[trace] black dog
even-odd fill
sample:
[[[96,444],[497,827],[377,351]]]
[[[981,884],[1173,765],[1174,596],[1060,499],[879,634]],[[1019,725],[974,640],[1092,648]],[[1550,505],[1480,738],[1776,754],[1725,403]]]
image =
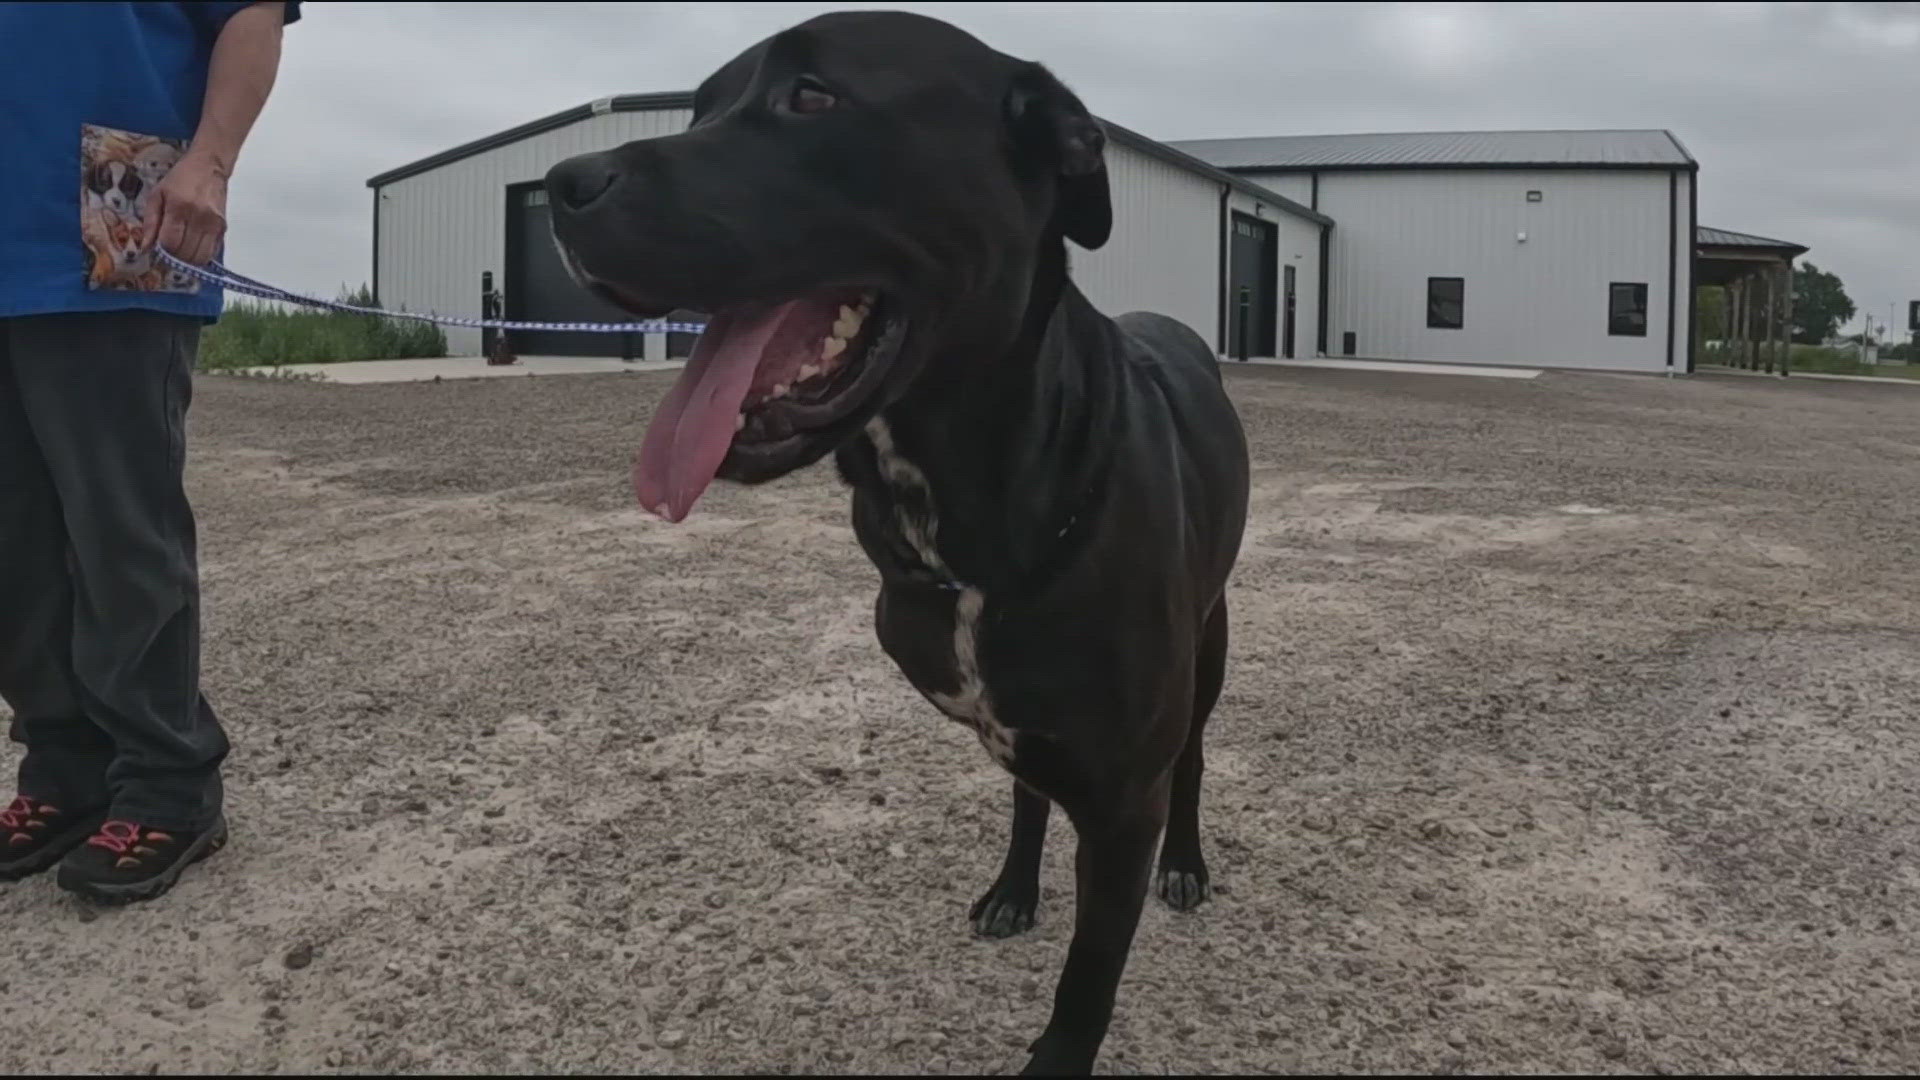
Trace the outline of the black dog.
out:
[[[1153,313],[1106,318],[1069,281],[1064,239],[1098,249],[1112,228],[1102,129],[1078,99],[1040,65],[1012,59],[937,19],[890,12],[824,15],[766,39],[725,65],[696,91],[692,129],[566,160],[546,176],[557,242],[581,283],[642,316],[683,308],[713,313],[686,369],[652,421],[634,469],[642,506],[678,522],[715,476],[749,484],[784,476],[835,451],[861,544],[882,576],[875,627],[887,655],[941,711],[973,727],[990,754],[1015,777],[1012,839],[999,877],[971,912],[978,931],[1000,937],[1032,925],[1049,806],[1059,803],[1077,830],[1075,931],[1048,1027],[1034,1043],[1027,1073],[1089,1073],[1107,1029],[1161,837],[1157,891],[1175,909],[1191,909],[1210,893],[1197,819],[1204,725],[1221,689],[1229,628],[1224,589],[1244,532],[1249,479],[1246,440],[1207,343],[1185,326]]]

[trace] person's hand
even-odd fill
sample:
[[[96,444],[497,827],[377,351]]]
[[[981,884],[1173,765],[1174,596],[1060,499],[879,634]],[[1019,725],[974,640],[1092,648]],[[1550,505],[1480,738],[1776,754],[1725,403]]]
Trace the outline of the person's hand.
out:
[[[226,230],[227,171],[209,155],[188,151],[157,185],[146,206],[143,248],[150,251],[155,245],[187,263],[203,267],[215,257]]]

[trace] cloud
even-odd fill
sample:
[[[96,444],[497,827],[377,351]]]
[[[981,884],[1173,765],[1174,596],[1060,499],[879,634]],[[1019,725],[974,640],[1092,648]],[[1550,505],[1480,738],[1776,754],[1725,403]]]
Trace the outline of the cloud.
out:
[[[613,93],[688,88],[752,41],[825,9],[902,6],[956,22],[1001,50],[1048,63],[1102,115],[1156,137],[1528,127],[1653,127],[1673,129],[1701,161],[1703,222],[1803,242],[1819,264],[1840,274],[1860,306],[1884,319],[1889,304],[1920,296],[1920,147],[1913,105],[1920,80],[1920,3],[1081,4],[1077,3],[383,4],[312,3],[289,32],[279,82],[232,181],[230,261],[243,273],[322,295],[370,279],[370,175],[519,123]]]
[[[1385,54],[1398,59],[1412,72],[1429,77],[1468,78],[1492,60],[1505,43],[1505,27],[1499,14],[1482,3],[1403,3],[1372,10],[1368,32]]]

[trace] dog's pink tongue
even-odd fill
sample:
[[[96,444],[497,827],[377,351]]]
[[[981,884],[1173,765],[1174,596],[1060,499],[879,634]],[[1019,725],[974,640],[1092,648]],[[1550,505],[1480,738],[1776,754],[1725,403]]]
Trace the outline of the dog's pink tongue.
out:
[[[680,522],[712,481],[736,433],[736,419],[763,357],[803,306],[795,302],[748,314],[719,314],[711,318],[679,378],[652,418],[633,468],[633,487],[642,507],[670,522]]]

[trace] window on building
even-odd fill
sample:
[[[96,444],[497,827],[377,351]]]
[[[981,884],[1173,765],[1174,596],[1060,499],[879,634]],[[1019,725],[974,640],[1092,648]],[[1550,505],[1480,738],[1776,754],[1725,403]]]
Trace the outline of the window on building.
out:
[[[1433,277],[1428,279],[1427,310],[1427,327],[1441,329],[1460,329],[1463,325],[1464,279],[1455,277]]]
[[[1646,337],[1648,324],[1647,305],[1648,286],[1644,283],[1611,283],[1609,287],[1609,334],[1613,336],[1625,336]]]

